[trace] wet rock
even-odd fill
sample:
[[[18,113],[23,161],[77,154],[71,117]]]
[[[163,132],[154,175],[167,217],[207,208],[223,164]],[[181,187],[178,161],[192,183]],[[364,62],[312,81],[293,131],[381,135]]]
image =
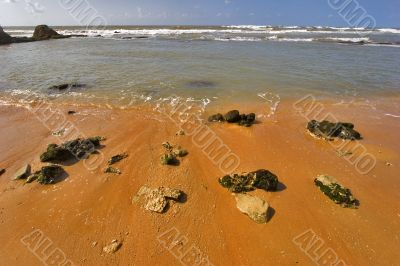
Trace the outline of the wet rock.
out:
[[[66,161],[72,159],[80,159],[84,158],[90,154],[94,152],[96,147],[100,146],[100,142],[104,139],[98,136],[96,137],[92,137],[87,139],[83,139],[79,138],[71,141],[68,141],[60,145],[54,144],[49,144],[46,151],[40,157],[41,162],[61,162]]]
[[[152,188],[146,186],[142,186],[138,192],[133,198],[132,202],[135,203],[139,201],[143,197],[145,198],[145,202],[144,207],[146,210],[159,213],[163,213],[168,205],[169,200],[179,201],[184,192],[177,189],[165,188],[166,187]]]
[[[229,123],[233,123],[238,122],[242,119],[241,118],[240,114],[238,110],[233,110],[231,111],[230,111],[224,115],[224,119]]]
[[[350,123],[344,123],[340,122],[336,123],[332,123],[326,120],[319,122],[315,120],[312,120],[308,123],[307,128],[309,132],[313,137],[326,139],[327,140],[331,140],[334,138],[338,138],[348,140],[358,140],[362,138],[359,132],[354,129],[354,125]]]
[[[69,89],[78,88],[82,88],[86,87],[86,84],[76,83],[63,83],[65,84],[56,85],[49,88],[49,90],[57,90],[61,91]]]
[[[319,175],[314,181],[315,185],[319,187],[321,191],[333,201],[337,204],[339,204],[343,207],[348,208],[357,208],[359,204],[358,200],[354,198],[350,190],[340,185],[334,177],[325,175]]]
[[[28,177],[26,183],[30,183],[36,180],[41,184],[45,185],[58,183],[56,181],[60,180],[65,173],[64,169],[60,166],[56,165],[48,165],[50,166],[45,166],[41,168],[41,170],[36,172],[32,175]]]
[[[109,165],[112,165],[128,157],[128,154],[126,153],[121,153],[123,154],[119,154],[112,157],[111,158],[108,162]]]
[[[210,88],[215,87],[216,84],[215,83],[211,81],[201,80],[195,80],[186,83],[186,87],[193,88]]]
[[[179,161],[177,159],[175,154],[171,153],[167,153],[167,154],[162,155],[160,159],[161,159],[161,164],[164,165],[175,165],[179,163]]]
[[[268,191],[276,191],[279,183],[278,179],[276,175],[267,170],[262,169],[253,172],[247,173],[227,175],[219,179],[219,183],[230,191],[234,193],[241,193],[255,190],[256,189],[262,189]]]
[[[236,194],[235,197],[237,205],[236,205],[239,210],[243,213],[247,215],[254,221],[261,224],[266,223],[268,220],[268,212],[269,206],[267,202],[258,197],[249,195],[247,194]]]
[[[117,168],[115,168],[110,166],[108,167],[104,170],[104,173],[119,174],[117,175],[121,174],[121,171]]]
[[[33,39],[37,41],[53,39],[58,39],[71,37],[69,36],[65,36],[58,33],[57,32],[46,25],[38,25],[37,27],[36,25],[33,35]]]
[[[0,168],[0,176],[4,174],[6,171],[6,169],[4,169]]]
[[[213,115],[208,118],[208,121],[211,122],[224,122],[225,120],[224,116],[222,114],[218,113],[218,114]]]
[[[122,244],[122,243],[117,240],[112,240],[111,244],[107,245],[108,246],[103,247],[103,251],[108,254],[112,254],[116,252],[121,248]]]
[[[9,34],[5,33],[2,27],[0,27],[0,45],[7,44],[11,44],[13,41],[13,39]]]
[[[13,180],[17,180],[26,179],[30,174],[31,170],[31,166],[28,164],[26,165],[19,170],[17,172],[14,178],[13,179]]]

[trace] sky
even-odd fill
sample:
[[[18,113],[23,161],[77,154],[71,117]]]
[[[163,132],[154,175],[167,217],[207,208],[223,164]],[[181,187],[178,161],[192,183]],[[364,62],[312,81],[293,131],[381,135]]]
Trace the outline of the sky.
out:
[[[93,18],[98,24],[117,25],[264,25],[333,26],[357,26],[355,22],[350,21],[340,14],[339,10],[332,7],[332,3],[338,3],[338,7],[346,1],[359,6],[363,16],[371,16],[376,22],[376,27],[400,27],[400,0],[269,0],[0,0],[0,26],[31,26],[40,24],[57,25],[76,25],[87,26]],[[88,10],[86,19],[82,19],[82,12]]]

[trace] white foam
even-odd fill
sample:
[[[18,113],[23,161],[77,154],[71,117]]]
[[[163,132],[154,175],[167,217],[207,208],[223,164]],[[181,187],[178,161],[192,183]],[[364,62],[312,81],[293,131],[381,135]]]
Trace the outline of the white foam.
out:
[[[400,118],[400,115],[396,115],[388,113],[386,113],[385,116],[395,117],[396,118]]]

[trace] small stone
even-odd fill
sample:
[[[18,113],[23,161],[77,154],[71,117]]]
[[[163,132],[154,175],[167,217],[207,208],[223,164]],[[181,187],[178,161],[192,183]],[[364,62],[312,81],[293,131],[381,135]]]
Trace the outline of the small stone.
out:
[[[17,172],[13,180],[15,180],[26,179],[30,174],[31,170],[31,166],[28,164],[26,165],[19,170]]]
[[[268,212],[269,206],[267,202],[258,197],[249,195],[247,194],[236,194],[235,197],[237,204],[237,208],[243,213],[247,215],[254,221],[261,224],[266,223],[268,220]]]
[[[6,171],[6,169],[4,169],[0,168],[0,176],[4,174]]]
[[[65,173],[64,169],[60,166],[56,165],[51,165],[49,166],[44,166],[40,171],[36,172],[35,173],[36,177],[30,178],[34,180],[37,179],[37,181],[41,184],[45,185],[52,184],[56,183],[59,178]]]
[[[339,157],[343,157],[348,156],[354,154],[350,151],[344,151],[338,150],[337,153]]]
[[[126,153],[121,153],[123,154],[119,154],[112,157],[111,158],[108,162],[109,165],[112,165],[128,157],[128,154]]]
[[[76,111],[71,110],[66,113],[69,115],[77,114],[76,113]]]
[[[172,153],[167,153],[169,154],[165,154],[161,156],[161,164],[164,165],[176,165],[178,162],[177,158],[176,160],[176,155]]]
[[[104,247],[103,246],[103,251],[108,254],[110,254],[114,253],[119,250],[122,245],[122,243],[121,243],[117,240],[113,240],[110,245],[108,245]]]
[[[358,140],[362,139],[361,134],[354,129],[354,125],[350,123],[342,123],[344,122],[332,123],[325,120],[321,122],[314,120],[312,120],[308,123],[307,128],[309,132],[313,137],[320,138],[328,140],[332,140],[334,138],[338,138],[348,140]]]
[[[52,133],[53,136],[63,136],[65,132],[65,129],[60,129],[60,130],[53,132]]]
[[[108,167],[104,170],[104,173],[119,174],[117,175],[121,174],[121,171],[117,168],[115,168],[110,166]]]
[[[224,122],[225,120],[224,116],[222,114],[218,113],[218,114],[213,115],[208,118],[208,121],[211,122]]]
[[[163,144],[162,142],[162,145],[165,149],[170,150],[172,150],[173,146],[168,142],[164,142]]]
[[[184,149],[178,148],[177,148],[173,150],[173,154],[179,157],[186,157],[184,156],[188,155],[188,151]]]
[[[232,110],[225,114],[224,119],[225,117],[225,121],[229,122],[227,123],[233,123],[238,122],[242,119],[241,118],[240,114],[238,110]]]
[[[386,162],[386,166],[393,166],[393,164],[389,162]]]
[[[181,136],[185,135],[185,131],[183,130],[179,130],[176,134],[177,136]]]
[[[92,247],[96,247],[98,243],[95,241],[93,242],[92,243]]]

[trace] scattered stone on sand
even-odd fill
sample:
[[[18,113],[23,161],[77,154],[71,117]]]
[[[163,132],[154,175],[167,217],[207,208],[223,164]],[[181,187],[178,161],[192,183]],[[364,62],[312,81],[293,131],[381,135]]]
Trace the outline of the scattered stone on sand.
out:
[[[359,204],[358,200],[354,198],[350,190],[340,185],[334,177],[326,175],[319,175],[314,181],[315,185],[319,187],[321,191],[333,201],[337,204],[339,204],[343,207],[348,208],[357,208]]]
[[[65,173],[64,169],[60,166],[56,165],[48,165],[50,166],[46,166],[42,167],[40,171],[36,171],[35,173],[31,175],[27,178],[26,183],[30,183],[36,180],[41,184],[46,185],[51,184],[55,184]]]
[[[37,41],[53,39],[58,39],[67,38],[71,36],[68,36],[62,35],[58,33],[57,32],[46,25],[38,25],[37,27],[36,25],[32,38]]]
[[[186,157],[184,156],[188,155],[188,151],[184,149],[183,149],[179,146],[175,147],[168,142],[163,142],[162,145],[167,151],[167,153],[163,154],[160,159],[161,159],[161,164],[164,165],[179,165],[179,160],[176,158],[179,157]]]
[[[104,173],[119,174],[117,175],[121,174],[121,171],[117,168],[115,168],[110,166],[108,167],[104,170]]]
[[[254,221],[261,224],[266,223],[268,220],[268,212],[269,206],[267,202],[258,197],[246,194],[236,194],[235,197],[237,205],[236,205],[239,210],[243,213],[247,215]]]
[[[92,241],[92,247],[96,247],[98,243],[99,242],[94,241],[93,243]]]
[[[338,150],[337,153],[339,157],[343,157],[352,155],[353,153],[350,151],[344,151]]]
[[[326,120],[319,122],[315,120],[312,120],[308,123],[307,128],[309,132],[313,137],[320,138],[328,140],[333,140],[334,138],[338,138],[346,140],[358,140],[362,139],[361,134],[354,129],[354,125],[350,123],[344,123],[340,122],[336,123],[332,123]]]
[[[188,151],[184,149],[182,149],[179,145],[176,149],[175,147],[172,152],[174,152],[172,153],[178,157],[184,157],[188,155]]]
[[[57,90],[61,91],[69,89],[78,88],[83,88],[87,86],[85,84],[77,83],[63,83],[65,84],[55,85],[49,88],[49,90]]]
[[[111,244],[107,245],[108,246],[103,247],[103,251],[108,254],[112,254],[116,252],[121,248],[122,244],[122,243],[117,240],[113,239],[115,240],[112,240]]]
[[[173,147],[169,142],[166,142],[162,143],[162,146],[166,149],[170,151],[174,148]]]
[[[384,163],[387,165],[385,166],[393,166],[393,164],[389,162]]]
[[[3,175],[6,171],[6,169],[0,168],[0,176]]]
[[[242,114],[237,110],[233,110],[231,111],[230,111],[224,115],[220,114],[220,113],[210,116],[208,119],[209,122],[221,122],[225,121],[229,123],[236,123],[241,126],[249,127],[255,122],[256,116],[253,112],[247,115],[246,114]]]
[[[146,186],[142,186],[139,190],[137,194],[133,197],[132,202],[135,203],[139,201],[143,196],[145,199],[144,208],[149,211],[160,213],[163,213],[167,206],[168,206],[169,200],[179,201],[184,192],[177,189],[165,188],[167,187],[151,188]]]
[[[123,154],[119,154],[111,157],[112,158],[108,161],[108,165],[112,165],[128,157],[128,154],[126,153],[121,153]]]
[[[177,165],[179,162],[179,160],[177,159],[175,154],[171,153],[167,153],[167,154],[162,155],[160,159],[161,160],[161,164],[164,165]]]
[[[66,113],[69,115],[77,114],[76,113],[76,111],[71,110]]]
[[[185,135],[185,131],[183,130],[179,130],[176,134],[177,136],[181,136]]]
[[[30,175],[31,171],[31,166],[28,164],[26,165],[19,170],[18,170],[13,179],[14,180],[18,180],[25,179]]]
[[[65,129],[62,129],[52,132],[52,135],[55,136],[63,136],[66,130]]]
[[[223,187],[228,188],[229,191],[235,193],[240,193],[252,191],[256,189],[262,189],[268,191],[276,191],[279,183],[278,178],[276,175],[267,170],[263,169],[248,173],[236,174],[227,175],[219,179],[219,182]]]
[[[100,142],[104,139],[98,136],[99,137],[92,137],[87,139],[83,139],[79,138],[71,141],[68,141],[60,145],[54,144],[49,144],[46,151],[40,157],[41,162],[61,162],[69,160],[74,158],[79,159],[86,158],[90,154],[95,153],[96,147],[100,146]]]

